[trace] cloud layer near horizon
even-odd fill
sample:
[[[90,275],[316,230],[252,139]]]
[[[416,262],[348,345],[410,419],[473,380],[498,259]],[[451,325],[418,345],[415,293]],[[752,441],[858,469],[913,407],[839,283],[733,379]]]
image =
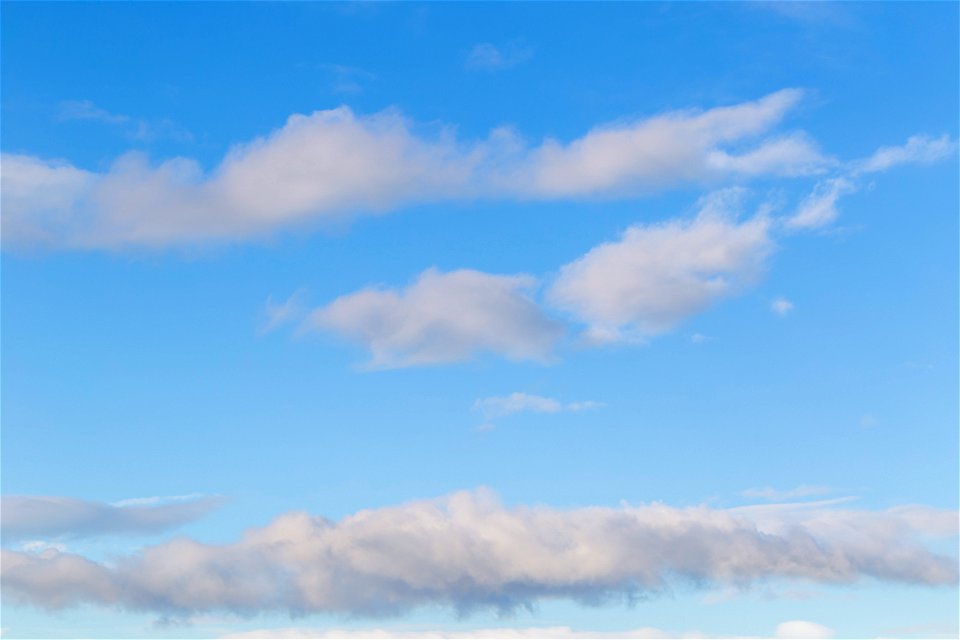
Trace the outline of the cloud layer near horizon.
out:
[[[392,109],[364,117],[345,107],[290,117],[284,126],[259,139],[234,146],[216,167],[206,173],[194,159],[176,158],[154,165],[143,154],[131,153],[119,157],[105,173],[91,172],[66,163],[17,154],[2,155],[3,236],[5,244],[77,248],[113,248],[127,246],[156,246],[245,238],[326,219],[392,210],[408,204],[480,198],[543,199],[626,196],[685,183],[704,183],[737,176],[818,174],[833,165],[802,132],[757,138],[768,134],[803,96],[799,90],[787,88],[755,101],[701,111],[685,110],[598,126],[568,143],[550,139],[531,146],[509,128],[495,129],[484,141],[459,141],[449,127],[425,131]]]
[[[236,640],[266,638],[289,640],[304,640],[309,638],[328,639],[395,639],[466,640],[495,638],[504,640],[567,639],[641,639],[700,638],[723,637],[710,635],[695,631],[678,633],[652,627],[645,627],[620,631],[592,631],[579,630],[564,626],[511,628],[505,627],[458,631],[373,629],[331,629],[285,628],[262,629],[228,634],[222,637]],[[833,638],[833,630],[817,623],[800,620],[791,620],[778,625],[770,637],[779,639],[802,638],[809,640]],[[736,636],[744,639],[749,636]]]
[[[923,540],[957,535],[957,512],[917,506],[871,511],[841,509],[829,504],[757,506],[727,510],[704,507],[676,508],[660,504],[559,510],[546,507],[505,507],[487,490],[478,490],[395,506],[362,511],[336,522],[299,512],[287,513],[263,528],[250,530],[236,543],[216,545],[180,538],[144,549],[142,553],[105,563],[48,548],[39,554],[2,550],[2,582],[5,598],[54,609],[86,603],[177,615],[226,610],[244,614],[332,612],[387,616],[425,605],[449,606],[464,612],[482,606],[508,610],[547,598],[569,598],[588,603],[650,595],[680,584],[744,586],[759,580],[800,579],[828,584],[849,583],[865,578],[920,585],[949,585],[957,583],[957,560],[925,548]]]

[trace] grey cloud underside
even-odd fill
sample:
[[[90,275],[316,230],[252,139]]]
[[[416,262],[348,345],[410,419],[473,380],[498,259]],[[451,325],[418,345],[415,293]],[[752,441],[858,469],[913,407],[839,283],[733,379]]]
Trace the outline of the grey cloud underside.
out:
[[[161,532],[188,523],[206,515],[223,503],[224,498],[215,496],[198,497],[164,504],[110,504],[64,497],[48,496],[15,496],[3,496],[0,506],[3,541],[8,541],[36,537],[84,537],[108,534],[140,534]]]
[[[389,211],[409,204],[478,198],[545,199],[627,196],[684,183],[707,183],[725,178],[764,175],[792,176],[818,174],[834,164],[800,133],[764,138],[801,98],[801,91],[786,89],[751,102],[701,111],[679,111],[597,127],[569,143],[550,139],[532,146],[510,129],[495,129],[486,139],[470,142],[458,141],[449,128],[428,135],[393,110],[360,117],[345,107],[290,117],[284,126],[268,135],[233,148],[212,171],[206,172],[191,158],[174,158],[153,166],[145,156],[134,153],[121,156],[108,171],[100,173],[27,155],[2,155],[3,234],[6,245],[44,245],[61,248],[113,248],[127,246],[154,246],[247,238],[326,219]]]
[[[560,510],[543,507],[503,507],[492,494],[483,490],[356,513],[338,522],[292,512],[228,545],[210,545],[183,538],[147,548],[140,554],[106,564],[52,550],[37,554],[3,550],[2,581],[5,597],[53,609],[86,603],[179,615],[220,610],[254,614],[261,612],[334,612],[369,615],[393,615],[418,606],[445,605],[464,611],[486,606],[506,610],[548,598],[570,598],[592,604],[608,599],[645,597],[680,583],[745,585],[769,579],[799,579],[824,583],[847,583],[866,578],[921,585],[949,585],[957,583],[957,560],[925,548],[923,538],[956,535],[957,513],[918,506],[874,512],[818,507],[804,509],[781,505],[734,510],[649,506]]]

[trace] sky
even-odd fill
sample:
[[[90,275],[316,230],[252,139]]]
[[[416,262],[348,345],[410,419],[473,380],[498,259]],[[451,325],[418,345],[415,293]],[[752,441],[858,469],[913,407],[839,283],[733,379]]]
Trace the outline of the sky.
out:
[[[474,3],[2,3],[0,204],[2,208],[2,634],[4,638],[355,637],[956,637],[958,633],[958,433],[960,6],[956,3]]]

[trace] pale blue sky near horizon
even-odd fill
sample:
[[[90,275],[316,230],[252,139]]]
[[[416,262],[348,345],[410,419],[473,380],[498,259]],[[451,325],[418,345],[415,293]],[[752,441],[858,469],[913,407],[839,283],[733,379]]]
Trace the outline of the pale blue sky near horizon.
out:
[[[958,112],[960,104],[957,3],[316,4],[310,3],[2,3],[2,148],[7,168],[20,157],[110,178],[114,161],[131,150],[145,153],[153,167],[174,157],[191,158],[212,183],[242,145],[284,128],[291,116],[348,106],[359,120],[383,112],[402,115],[409,134],[420,141],[455,139],[454,149],[482,152],[492,130],[508,126],[526,150],[552,138],[562,143],[670,113],[677,117],[750,103],[791,88],[800,96],[779,121],[756,135],[723,144],[731,154],[748,153],[759,141],[793,136],[818,154],[814,169],[728,172],[559,197],[470,183],[473,190],[437,199],[422,196],[351,208],[212,239],[178,227],[175,236],[145,243],[118,235],[105,196],[77,204],[78,219],[104,225],[88,246],[78,248],[61,217],[38,218],[55,240],[24,243],[5,212],[2,263],[2,494],[61,497],[104,503],[158,496],[222,495],[226,502],[200,519],[161,532],[44,539],[103,561],[182,534],[213,545],[228,543],[284,513],[301,510],[330,519],[487,486],[507,505],[540,505],[558,509],[648,503],[725,509],[771,501],[851,499],[841,506],[877,512],[910,504],[956,511],[958,492]],[[211,635],[259,628],[460,629],[557,626],[612,632],[651,626],[673,632],[768,636],[785,620],[811,620],[841,637],[957,633],[957,585],[904,584],[867,577],[846,586],[771,578],[741,593],[724,584],[684,585],[628,605],[614,598],[595,607],[549,596],[507,618],[483,607],[463,617],[442,603],[412,608],[392,618],[317,612],[295,620],[272,612],[163,627],[155,611],[88,604],[55,612],[4,596],[4,637]],[[690,223],[712,196],[733,190],[739,203],[735,226],[759,213],[774,220],[757,268],[722,274],[703,286],[726,290],[726,277],[744,279],[725,293],[675,309],[666,329],[598,345],[583,336],[596,317],[556,302],[565,266],[634,228]],[[530,276],[529,301],[563,334],[542,358],[487,351],[371,370],[369,350],[336,328],[309,329],[306,315],[367,287],[404,289],[429,269]],[[837,198],[835,220],[790,228],[790,219],[809,195],[837,176],[856,184]],[[930,149],[873,171],[856,169],[882,147],[908,149],[913,135]],[[524,409],[484,414],[482,400],[524,394]],[[270,308],[290,300],[292,316],[270,327]],[[956,537],[930,544],[955,559]],[[32,230],[29,206],[14,221]]]

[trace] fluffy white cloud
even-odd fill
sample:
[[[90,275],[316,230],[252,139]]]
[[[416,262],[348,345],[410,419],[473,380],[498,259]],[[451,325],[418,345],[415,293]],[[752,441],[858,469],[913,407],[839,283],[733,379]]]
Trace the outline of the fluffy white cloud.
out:
[[[0,498],[1,527],[4,540],[54,536],[79,537],[109,534],[143,534],[164,531],[203,517],[223,503],[223,498],[216,496],[187,496],[167,498],[141,498],[111,504],[54,496],[25,496],[11,495]]]
[[[937,138],[924,135],[911,136],[904,145],[881,147],[869,158],[859,163],[854,169],[854,173],[862,173],[881,172],[898,165],[915,163],[924,164],[930,164],[957,154],[957,142],[945,134]]]
[[[537,284],[532,277],[521,275],[493,275],[470,270],[461,270],[445,273],[430,269],[421,274],[415,282],[403,290],[368,289],[341,297],[311,314],[305,326],[330,330],[360,342],[370,350],[372,355],[371,367],[382,368],[448,362],[466,359],[479,352],[489,351],[514,359],[545,359],[564,330],[546,316],[526,293]]]
[[[183,615],[221,610],[244,614],[270,611],[387,614],[427,605],[448,605],[463,611],[482,606],[506,610],[546,598],[571,598],[589,602],[654,593],[680,583],[707,585],[747,585],[757,580],[795,579],[836,585],[866,578],[922,585],[956,584],[957,559],[941,555],[923,545],[930,536],[956,536],[957,512],[919,507],[872,511],[838,509],[830,505],[780,505],[724,510],[705,507],[675,508],[660,504],[558,510],[545,507],[506,507],[484,490],[360,512],[336,522],[302,513],[290,513],[230,544],[205,544],[184,538],[145,548],[141,554],[104,563],[50,549],[39,555],[3,549],[1,566],[4,598],[51,608],[87,603]]]
[[[507,396],[499,397],[490,397],[479,399],[474,403],[474,409],[482,412],[487,419],[505,416],[521,412],[554,413],[565,411],[581,411],[601,407],[601,403],[593,401],[584,401],[564,403],[556,399],[519,392],[515,392]]]
[[[194,159],[174,158],[155,165],[138,152],[121,156],[104,174],[30,157],[6,154],[1,157],[4,243],[93,248],[184,243],[245,238],[338,217],[387,211],[412,203],[482,197],[536,199],[627,195],[686,182],[704,182],[732,176],[807,174],[831,164],[800,134],[753,142],[753,138],[771,130],[802,97],[798,90],[783,90],[753,102],[701,111],[680,111],[599,127],[568,143],[550,139],[531,147],[507,129],[495,129],[485,141],[459,142],[449,128],[425,132],[393,110],[360,117],[345,107],[290,117],[284,126],[263,137],[235,147],[207,174]],[[105,117],[91,104],[85,116]]]
[[[599,245],[577,260],[564,266],[548,293],[549,299],[557,306],[571,312],[589,325],[588,338],[597,342],[638,339],[668,331],[688,316],[703,310],[713,302],[736,292],[754,280],[762,271],[765,259],[773,249],[769,219],[761,214],[742,222],[734,215],[739,191],[727,190],[707,199],[695,219],[629,227],[618,241]]]

